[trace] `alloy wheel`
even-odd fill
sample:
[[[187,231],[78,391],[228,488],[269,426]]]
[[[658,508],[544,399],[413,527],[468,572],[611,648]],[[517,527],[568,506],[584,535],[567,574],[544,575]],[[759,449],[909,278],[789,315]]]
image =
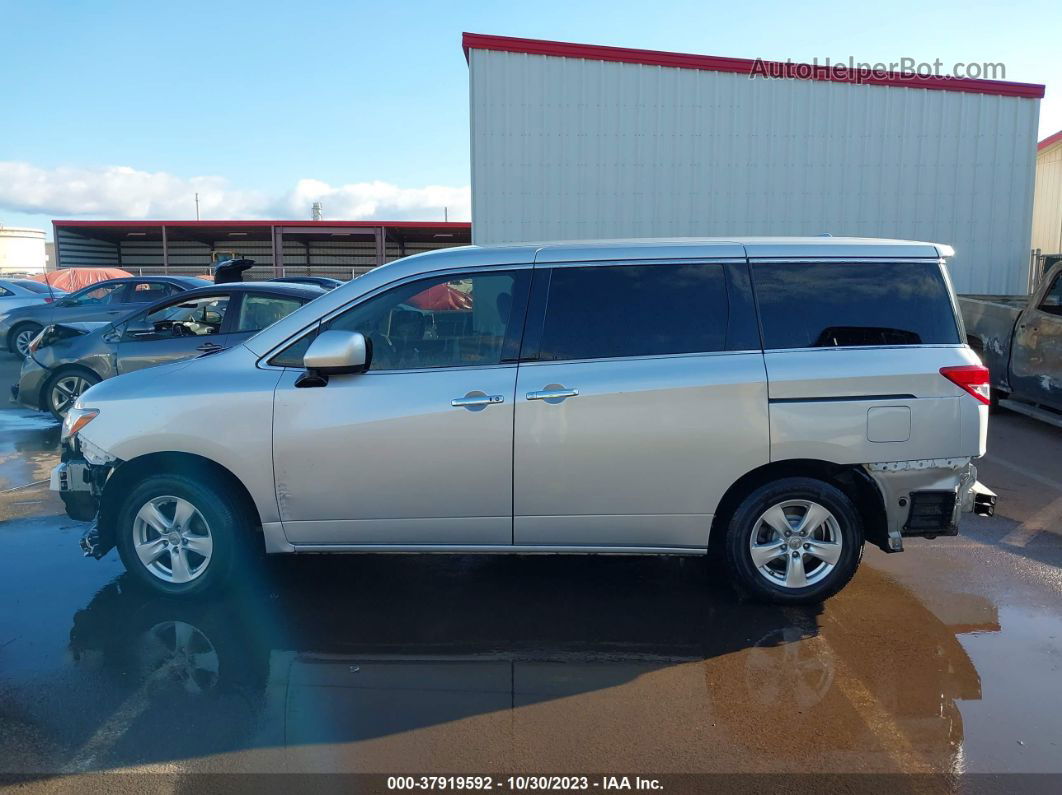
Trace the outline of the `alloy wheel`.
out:
[[[40,330],[31,328],[22,330],[17,333],[14,340],[16,349],[19,355],[25,358],[29,355],[29,346],[33,339],[36,337]]]
[[[74,404],[79,396],[94,384],[84,377],[79,375],[69,375],[57,379],[51,390],[49,397],[53,411],[60,416],[64,416]]]
[[[798,589],[813,585],[825,579],[836,566],[841,556],[843,542],[839,523],[832,513],[819,503],[808,500],[787,500],[773,506],[763,513],[753,527],[749,540],[749,549],[753,563],[759,574],[774,585],[789,589]]]
[[[188,583],[203,575],[208,568],[213,552],[213,542],[209,526],[201,512],[188,500],[173,496],[158,496],[145,503],[135,516],[132,529],[134,551],[148,572],[161,581],[176,584]]]

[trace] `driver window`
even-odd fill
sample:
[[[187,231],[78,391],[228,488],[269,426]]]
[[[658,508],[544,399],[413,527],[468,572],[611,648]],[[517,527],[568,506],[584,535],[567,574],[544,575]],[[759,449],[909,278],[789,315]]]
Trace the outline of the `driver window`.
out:
[[[196,298],[165,306],[131,320],[128,324],[123,335],[123,341],[140,341],[157,340],[184,337],[198,337],[220,333],[222,324],[229,300],[228,296],[201,296]]]
[[[362,332],[372,342],[373,352],[370,371],[490,365],[500,363],[516,286],[523,283],[521,272],[496,273],[439,277],[416,281],[391,289],[352,308],[323,325],[320,330],[336,329]],[[302,367],[302,358],[314,335],[308,335],[274,358],[271,363],[285,366]]]
[[[90,288],[67,298],[65,304],[73,306],[105,305],[119,302],[122,289],[126,286],[123,283]]]
[[[1058,274],[1055,278],[1050,288],[1045,294],[1038,308],[1042,311],[1049,314],[1062,316],[1062,274]]]

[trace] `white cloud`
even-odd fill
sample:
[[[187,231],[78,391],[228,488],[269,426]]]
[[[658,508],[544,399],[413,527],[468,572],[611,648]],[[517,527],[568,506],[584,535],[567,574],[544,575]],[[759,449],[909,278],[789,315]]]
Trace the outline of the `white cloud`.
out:
[[[381,181],[354,183],[335,187],[317,179],[301,179],[287,196],[283,208],[289,216],[302,217],[315,201],[322,201],[325,218],[361,220],[442,220],[445,208],[450,220],[468,221],[471,216],[471,187],[428,186],[421,188],[403,188]]]
[[[164,172],[144,172],[124,165],[95,168],[60,167],[46,170],[27,163],[0,161],[0,210],[65,217],[90,216],[119,219],[156,218],[186,219],[195,217],[194,195],[198,192],[201,218],[232,219],[272,217],[309,218],[312,202],[321,200],[326,220],[441,220],[446,207],[451,221],[470,219],[470,187],[437,186],[406,188],[379,181],[334,186],[317,179],[301,179],[290,190],[274,195],[235,188],[221,176],[180,177]]]

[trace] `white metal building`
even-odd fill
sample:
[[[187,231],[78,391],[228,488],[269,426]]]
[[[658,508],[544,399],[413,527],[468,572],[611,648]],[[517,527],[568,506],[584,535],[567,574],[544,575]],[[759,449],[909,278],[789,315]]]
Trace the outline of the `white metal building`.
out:
[[[821,67],[807,67],[806,78],[754,76],[756,61],[465,34],[464,44],[470,75],[473,241],[478,243],[620,237],[832,234],[919,239],[951,244],[957,251],[951,270],[959,292],[1022,293],[1027,287],[1037,122],[1043,85],[881,73],[862,80]]]
[[[1046,254],[1062,254],[1062,130],[1040,142],[1037,148],[1032,229],[1032,248]]]

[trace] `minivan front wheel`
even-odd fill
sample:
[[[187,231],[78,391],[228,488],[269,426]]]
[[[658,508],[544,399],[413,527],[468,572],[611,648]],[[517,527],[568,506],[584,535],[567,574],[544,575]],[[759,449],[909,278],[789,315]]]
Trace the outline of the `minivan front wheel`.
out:
[[[739,587],[758,599],[786,604],[818,603],[838,592],[853,576],[862,556],[863,532],[857,511],[845,494],[830,484],[809,478],[785,478],[763,486],[748,495],[735,512],[728,527],[727,544],[728,563]]]
[[[132,489],[117,511],[116,537],[119,553],[126,568],[138,581],[158,592],[174,596],[198,595],[225,585],[231,575],[236,551],[237,537],[242,525],[240,516],[216,488],[180,474],[159,474],[147,477]]]

